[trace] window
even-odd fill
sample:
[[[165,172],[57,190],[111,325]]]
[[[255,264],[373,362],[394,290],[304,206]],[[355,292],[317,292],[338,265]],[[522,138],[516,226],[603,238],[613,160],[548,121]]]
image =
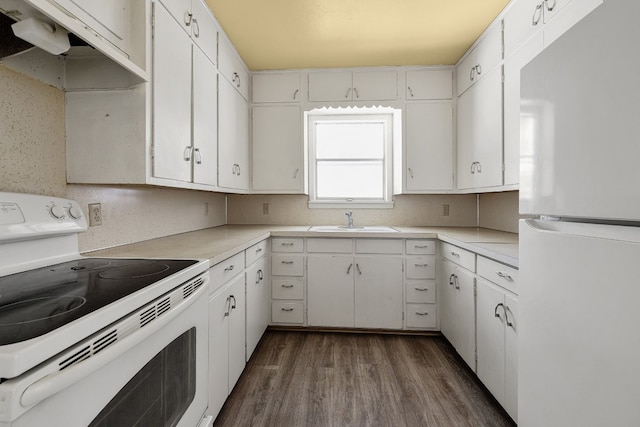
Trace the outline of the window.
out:
[[[360,207],[392,207],[392,146],[394,115],[393,110],[387,109],[372,108],[355,110],[333,109],[324,109],[307,113],[308,123],[309,163],[309,186],[310,198],[309,203],[311,207],[346,207],[356,205]]]

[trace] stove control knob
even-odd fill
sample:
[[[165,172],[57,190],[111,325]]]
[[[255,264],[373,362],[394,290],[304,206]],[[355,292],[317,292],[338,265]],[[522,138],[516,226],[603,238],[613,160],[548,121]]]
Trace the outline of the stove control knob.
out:
[[[61,206],[53,205],[50,209],[50,214],[56,219],[61,219],[65,217],[65,211]]]
[[[80,219],[82,216],[82,210],[75,206],[71,206],[69,209],[69,215],[74,219]]]

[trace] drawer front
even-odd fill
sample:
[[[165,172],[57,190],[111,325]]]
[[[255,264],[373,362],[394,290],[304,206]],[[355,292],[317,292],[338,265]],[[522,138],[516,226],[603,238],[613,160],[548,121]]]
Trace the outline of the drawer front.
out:
[[[352,253],[353,247],[353,239],[333,238],[311,238],[307,240],[307,252],[318,253]]]
[[[272,278],[271,283],[271,292],[272,299],[287,300],[302,300],[304,295],[303,278]]]
[[[274,301],[272,304],[272,322],[275,323],[304,324],[304,306],[302,302],[286,302]]]
[[[436,303],[436,284],[435,280],[406,280],[406,302],[411,303]]]
[[[432,304],[406,304],[406,327],[411,328],[432,329],[436,328],[437,320],[437,315],[436,305]]]
[[[463,249],[445,242],[441,242],[441,248],[440,253],[441,257],[459,265],[466,269],[470,271],[475,272],[475,259],[476,257],[474,253]]]
[[[426,256],[424,257],[408,257],[406,261],[406,279],[435,279],[435,256]]]
[[[215,265],[211,269],[211,280],[210,293],[211,293],[237,275],[243,272],[245,266],[244,251],[237,254]]]
[[[304,268],[303,262],[304,258],[302,255],[272,255],[272,265],[271,274],[275,276],[303,276]]]
[[[402,240],[392,239],[356,239],[356,253],[365,254],[402,254],[403,249],[402,244]]]
[[[436,251],[436,240],[406,240],[406,253],[409,255],[420,255],[424,254],[429,255],[435,255]]]
[[[519,286],[518,288],[518,270],[510,266],[505,265],[493,260],[478,255],[477,260],[477,271],[480,276],[518,295]]]
[[[272,238],[271,247],[272,252],[298,253],[303,252],[303,238]]]
[[[249,266],[259,259],[266,255],[267,244],[267,240],[264,240],[256,244],[245,250],[245,266]]]

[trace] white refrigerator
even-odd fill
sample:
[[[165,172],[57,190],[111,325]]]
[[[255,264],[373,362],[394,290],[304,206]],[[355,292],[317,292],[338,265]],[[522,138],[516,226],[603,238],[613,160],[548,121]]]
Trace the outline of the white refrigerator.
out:
[[[520,222],[520,293],[518,421],[520,426],[640,426],[640,0],[606,0],[603,4],[557,40],[523,68],[521,76],[521,132],[526,132],[521,149],[520,212],[523,218]]]

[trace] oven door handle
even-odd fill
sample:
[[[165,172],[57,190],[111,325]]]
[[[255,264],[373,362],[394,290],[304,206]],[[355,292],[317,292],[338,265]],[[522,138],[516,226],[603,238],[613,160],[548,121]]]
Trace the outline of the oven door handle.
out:
[[[114,345],[78,364],[67,369],[44,376],[25,388],[20,398],[20,404],[25,408],[30,407],[78,382],[87,376],[121,356],[147,338],[156,333],[183,313],[204,293],[208,292],[209,275],[205,275],[204,286],[201,286],[187,299],[179,303],[176,307],[140,329],[136,332],[128,335]]]

